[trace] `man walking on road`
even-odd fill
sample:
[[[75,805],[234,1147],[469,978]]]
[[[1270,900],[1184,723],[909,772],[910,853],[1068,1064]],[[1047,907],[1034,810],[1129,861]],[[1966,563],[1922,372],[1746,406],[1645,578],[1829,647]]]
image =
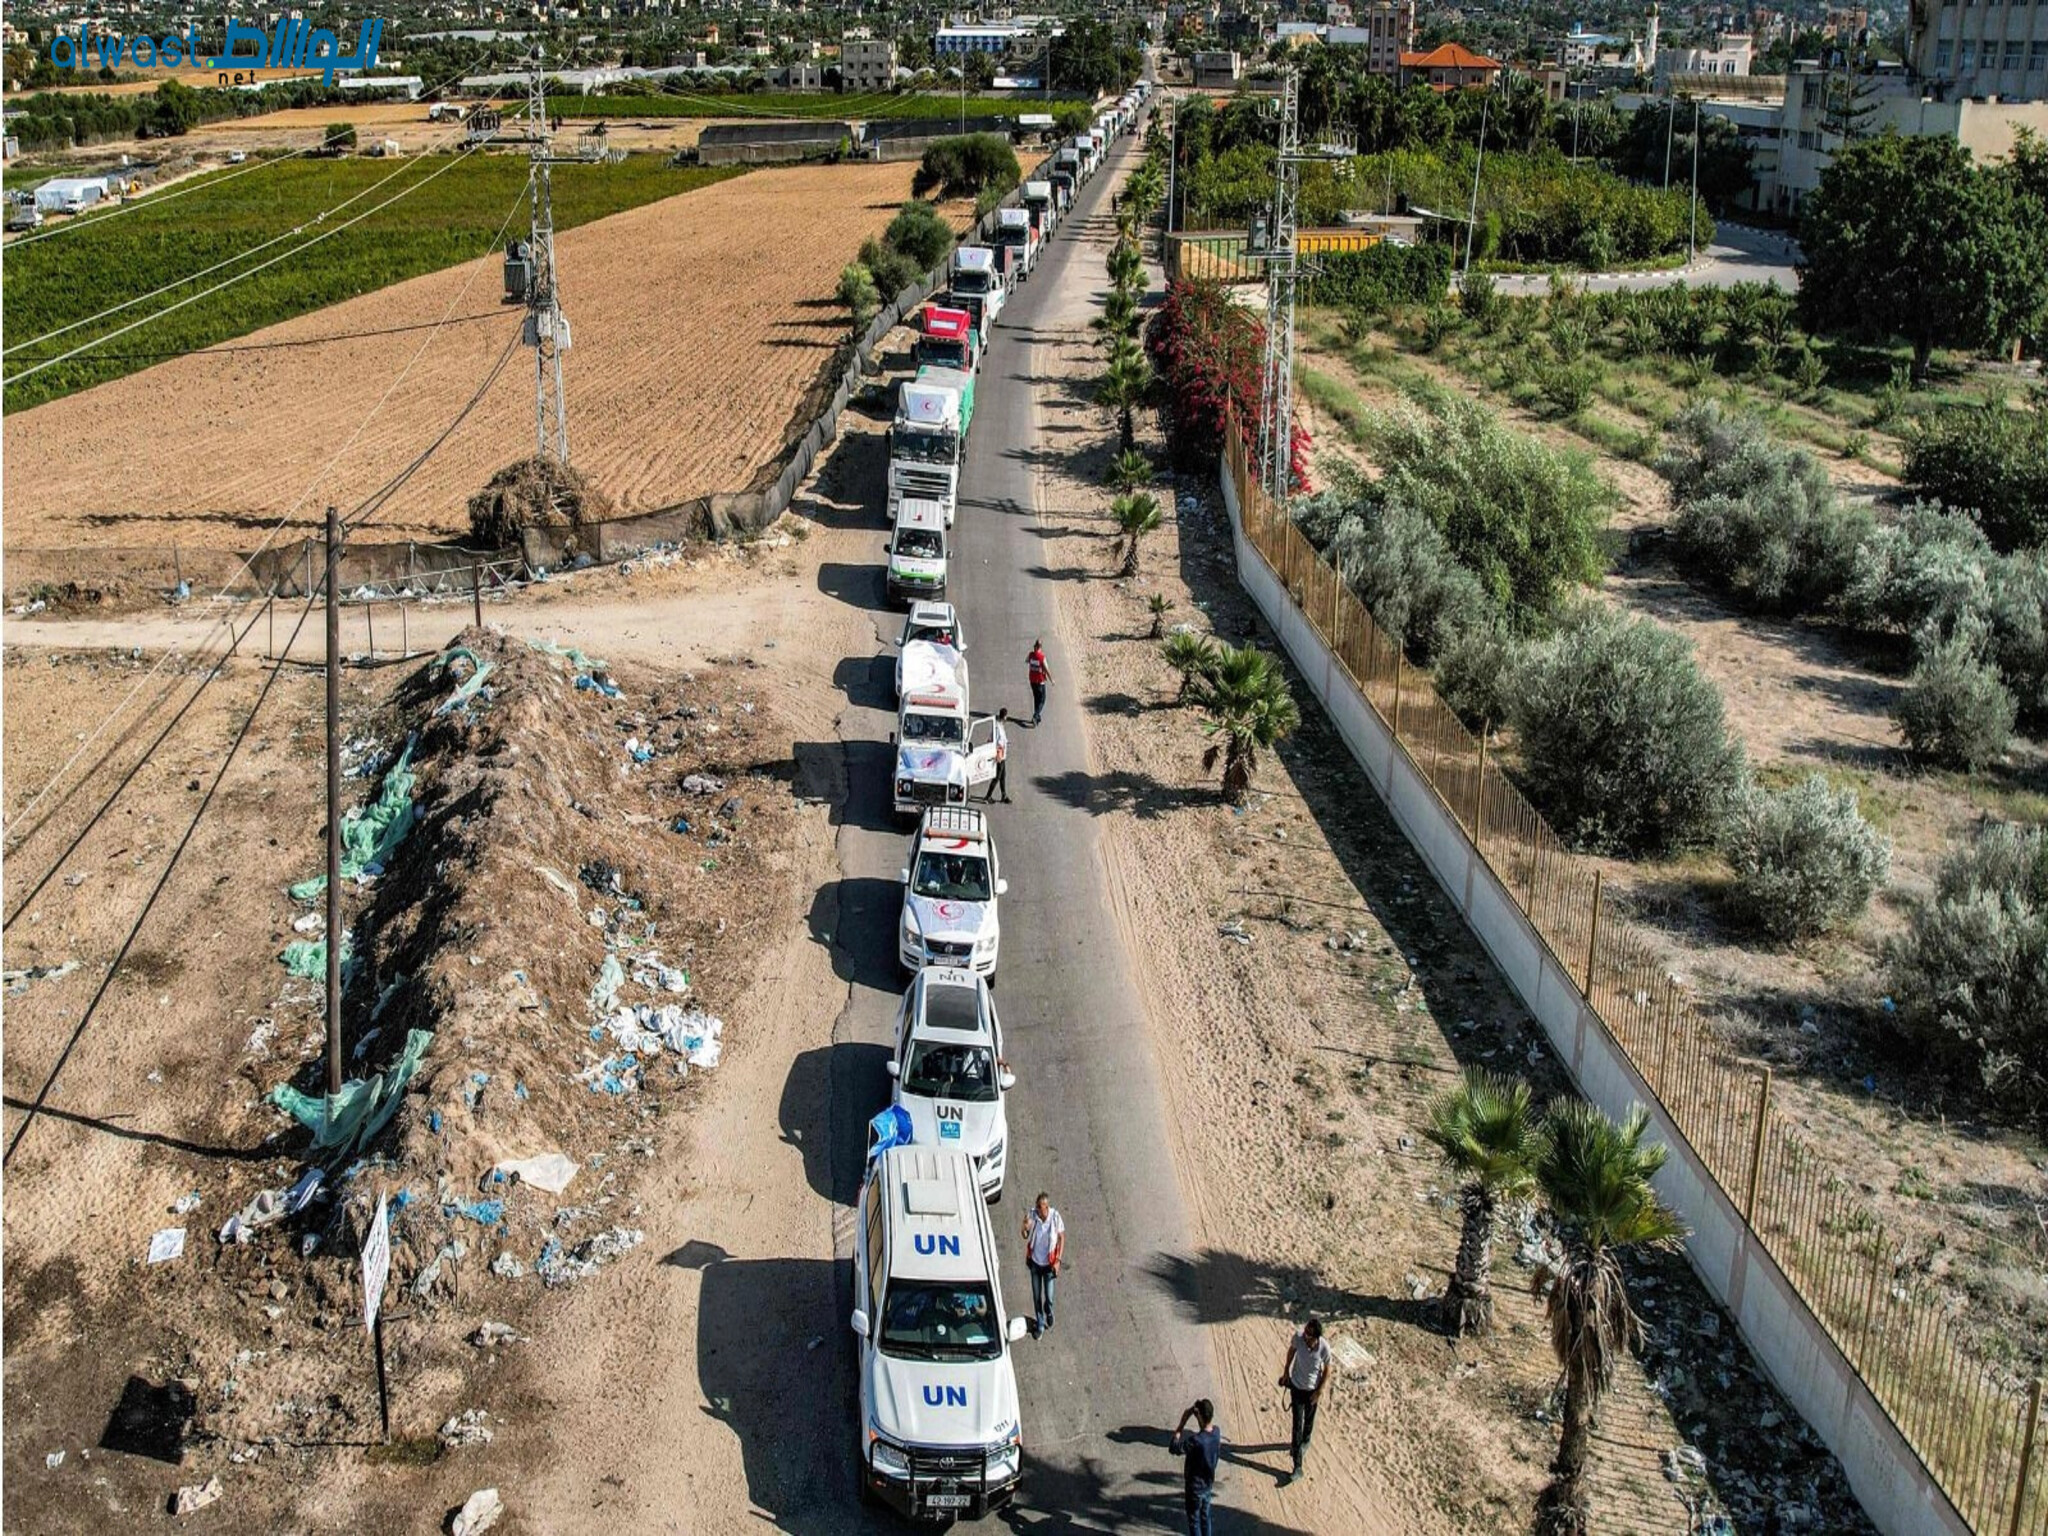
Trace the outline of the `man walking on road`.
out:
[[[1214,1409],[1209,1399],[1199,1399],[1184,1412],[1169,1441],[1170,1453],[1184,1459],[1184,1498],[1189,1536],[1212,1536],[1211,1503],[1220,1457],[1221,1431],[1213,1425]],[[1193,1434],[1187,1432],[1190,1419],[1196,1421],[1198,1428]]]
[[[1006,707],[997,711],[994,723],[995,774],[984,802],[991,803],[999,792],[1004,803],[1010,803],[1011,798],[1007,791],[1007,760],[1008,740],[1005,726],[1008,716]]]
[[[1064,1247],[1065,1224],[1045,1192],[1040,1192],[1022,1225],[1022,1235],[1025,1240],[1027,1266],[1031,1274],[1034,1314],[1034,1336],[1042,1338],[1052,1328],[1056,1281]]]
[[[1027,660],[1027,672],[1034,704],[1034,713],[1030,723],[1034,728],[1041,723],[1047,688],[1051,680],[1041,640],[1036,638]]]
[[[1293,1471],[1285,1481],[1292,1481],[1304,1475],[1304,1458],[1312,1437],[1319,1402],[1331,1368],[1330,1349],[1323,1339],[1321,1323],[1311,1315],[1290,1342],[1278,1385],[1289,1390],[1292,1416],[1290,1445]]]

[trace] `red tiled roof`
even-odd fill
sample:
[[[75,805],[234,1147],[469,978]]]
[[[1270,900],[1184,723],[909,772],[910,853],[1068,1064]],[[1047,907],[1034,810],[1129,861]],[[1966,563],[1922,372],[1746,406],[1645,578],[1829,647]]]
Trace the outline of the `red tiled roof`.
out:
[[[1472,70],[1499,69],[1503,67],[1499,62],[1478,54],[1454,42],[1447,42],[1428,52],[1403,52],[1399,58],[1402,68],[1418,69],[1429,68],[1454,68]]]

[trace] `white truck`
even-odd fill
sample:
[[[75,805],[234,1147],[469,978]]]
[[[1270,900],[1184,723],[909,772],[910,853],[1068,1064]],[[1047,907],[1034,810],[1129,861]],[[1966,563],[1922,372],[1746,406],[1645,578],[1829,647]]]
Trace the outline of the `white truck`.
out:
[[[909,862],[899,875],[905,889],[899,928],[899,958],[906,971],[917,972],[929,967],[964,968],[991,979],[998,965],[1000,941],[999,898],[1008,891],[984,812],[961,807],[933,807],[925,811],[909,848]]]
[[[1009,1502],[1021,1474],[1021,1422],[1010,1345],[1026,1335],[1027,1319],[1004,1316],[997,1241],[968,1156],[950,1146],[892,1146],[870,1158],[859,1198],[854,1245],[854,1309],[849,1323],[856,1342],[859,1389],[858,1480],[861,1497],[919,1521],[979,1518]]]
[[[1004,1189],[1007,1146],[1005,1097],[1016,1081],[1005,1059],[992,992],[982,978],[967,970],[933,967],[920,972],[905,993],[896,1020],[894,1057],[887,1069],[895,1084],[891,1103],[909,1115],[911,1144],[958,1148],[968,1154],[980,1194],[991,1204],[999,1202]]]
[[[988,784],[995,776],[994,716],[969,711],[967,663],[956,651],[923,641],[906,647],[901,660],[902,689],[896,731],[891,739],[897,753],[892,780],[892,803],[899,813],[914,815],[933,805],[965,806],[971,788]]]
[[[936,383],[906,381],[900,388],[896,415],[890,429],[887,504],[891,521],[899,519],[901,505],[907,498],[937,502],[947,509],[946,522],[950,524],[956,499],[963,446],[961,397],[957,389]]]
[[[915,601],[910,606],[901,635],[895,669],[895,691],[899,701],[904,691],[905,658],[914,644],[929,644],[950,651],[960,658],[965,656],[964,632],[955,607],[950,603],[938,601]],[[965,661],[948,659],[947,665],[960,675],[965,675]]]
[[[950,268],[948,307],[963,309],[972,315],[982,343],[986,346],[993,327],[1003,308],[1006,295],[995,252],[986,246],[962,246],[953,251]]]
[[[1042,249],[1057,225],[1058,217],[1053,184],[1048,180],[1035,180],[1024,183],[1022,191],[1022,203]]]
[[[1039,252],[1038,236],[1032,225],[1030,213],[1024,206],[1000,208],[997,212],[997,227],[995,234],[998,245],[1007,253],[1008,269],[1015,281],[1022,281],[1034,266]]]
[[[889,602],[909,604],[920,599],[944,599],[948,572],[947,507],[941,503],[908,497],[901,504],[887,550],[886,591]]]

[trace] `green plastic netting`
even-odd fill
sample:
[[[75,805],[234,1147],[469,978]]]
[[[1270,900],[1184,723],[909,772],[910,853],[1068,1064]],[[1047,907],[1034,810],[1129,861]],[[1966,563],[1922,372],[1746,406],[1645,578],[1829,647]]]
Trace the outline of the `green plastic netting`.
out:
[[[410,760],[418,737],[411,736],[397,761],[388,769],[376,798],[345,813],[342,820],[340,871],[344,880],[357,880],[367,873],[379,873],[415,823],[413,792],[415,779]],[[324,872],[290,886],[289,893],[295,900],[308,901],[320,896],[326,885]]]
[[[383,1071],[369,1078],[344,1084],[340,1092],[332,1096],[312,1096],[283,1084],[272,1090],[271,1101],[313,1132],[316,1146],[326,1150],[357,1150],[383,1128],[397,1108],[405,1088],[417,1070],[433,1035],[429,1030],[410,1030],[403,1051]]]

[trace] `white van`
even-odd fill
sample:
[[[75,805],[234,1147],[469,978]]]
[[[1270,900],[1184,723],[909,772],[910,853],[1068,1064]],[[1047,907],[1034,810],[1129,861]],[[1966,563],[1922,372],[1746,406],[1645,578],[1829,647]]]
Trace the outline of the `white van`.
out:
[[[948,553],[948,506],[942,502],[908,497],[899,503],[895,527],[887,550],[886,596],[893,603],[908,603],[923,599],[943,599],[946,592]]]
[[[856,1231],[852,1331],[856,1337],[860,1415],[857,1474],[862,1500],[881,1503],[914,1520],[978,1519],[1010,1501],[1021,1471],[1021,1423],[1010,1344],[1026,1334],[1026,1318],[1005,1317],[995,1236],[966,1153],[945,1147],[910,1145],[889,1148],[871,1159],[860,1196]]]

